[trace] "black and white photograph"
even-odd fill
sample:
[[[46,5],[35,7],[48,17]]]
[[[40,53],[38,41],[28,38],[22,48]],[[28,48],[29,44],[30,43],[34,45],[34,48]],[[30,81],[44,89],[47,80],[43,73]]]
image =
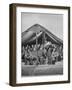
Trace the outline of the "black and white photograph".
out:
[[[41,85],[46,84],[69,83],[70,81],[70,7],[60,6],[39,5],[26,4],[11,4],[10,7],[10,84],[16,86],[25,85],[23,86],[30,85]]]
[[[27,76],[40,76],[45,75],[43,76],[48,75],[63,75],[63,14],[58,14],[42,13],[33,13],[21,12],[21,75],[22,77]]]

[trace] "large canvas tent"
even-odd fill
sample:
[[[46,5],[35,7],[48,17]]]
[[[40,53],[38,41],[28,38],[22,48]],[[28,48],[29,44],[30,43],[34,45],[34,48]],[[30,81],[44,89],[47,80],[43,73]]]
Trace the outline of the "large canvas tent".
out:
[[[28,45],[35,44],[37,39],[38,44],[39,43],[43,43],[43,37],[45,37],[44,40],[46,38],[48,42],[47,43],[50,41],[50,42],[54,44],[61,45],[63,44],[63,41],[59,38],[50,32],[50,30],[48,30],[44,27],[38,24],[34,24],[34,25],[27,29],[26,31],[22,32],[22,45],[25,45],[30,44]]]

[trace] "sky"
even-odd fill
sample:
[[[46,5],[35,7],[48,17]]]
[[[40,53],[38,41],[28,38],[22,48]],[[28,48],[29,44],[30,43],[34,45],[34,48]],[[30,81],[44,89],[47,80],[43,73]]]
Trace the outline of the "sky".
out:
[[[24,13],[26,12],[21,12],[21,32],[23,32],[33,25],[35,24],[39,24],[46,28],[47,29],[52,33],[58,37],[59,38],[63,40],[63,15],[61,14],[52,14],[48,13],[50,14],[46,13],[26,13],[28,12]]]

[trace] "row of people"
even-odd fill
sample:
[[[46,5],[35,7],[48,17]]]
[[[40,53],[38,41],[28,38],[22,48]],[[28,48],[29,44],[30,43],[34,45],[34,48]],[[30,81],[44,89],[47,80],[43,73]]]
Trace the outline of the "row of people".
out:
[[[25,55],[25,49],[23,49],[22,57],[22,61],[27,65],[30,64],[28,65],[41,64],[55,64],[56,61],[58,61],[62,60],[63,56],[62,51],[62,47],[57,48],[55,47],[50,46],[46,48],[45,47],[42,53],[42,55],[35,57],[30,55],[31,52],[27,50],[26,52],[27,52]],[[59,51],[59,49],[60,49],[60,50]]]

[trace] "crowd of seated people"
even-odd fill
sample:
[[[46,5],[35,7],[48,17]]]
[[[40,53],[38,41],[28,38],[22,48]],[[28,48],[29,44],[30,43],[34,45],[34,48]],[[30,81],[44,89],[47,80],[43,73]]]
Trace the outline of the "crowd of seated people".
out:
[[[55,44],[48,45],[48,46],[43,48],[41,44],[37,44],[39,45],[36,47],[36,43],[35,45],[31,45],[30,47],[30,45],[24,46],[22,48],[22,58],[21,56],[22,60],[22,63],[23,61],[25,65],[36,65],[49,64],[54,64],[59,61],[63,60],[63,47],[61,46],[59,46]],[[40,50],[41,50],[42,50],[40,54],[39,56],[39,54],[35,56],[36,55],[31,54]]]

